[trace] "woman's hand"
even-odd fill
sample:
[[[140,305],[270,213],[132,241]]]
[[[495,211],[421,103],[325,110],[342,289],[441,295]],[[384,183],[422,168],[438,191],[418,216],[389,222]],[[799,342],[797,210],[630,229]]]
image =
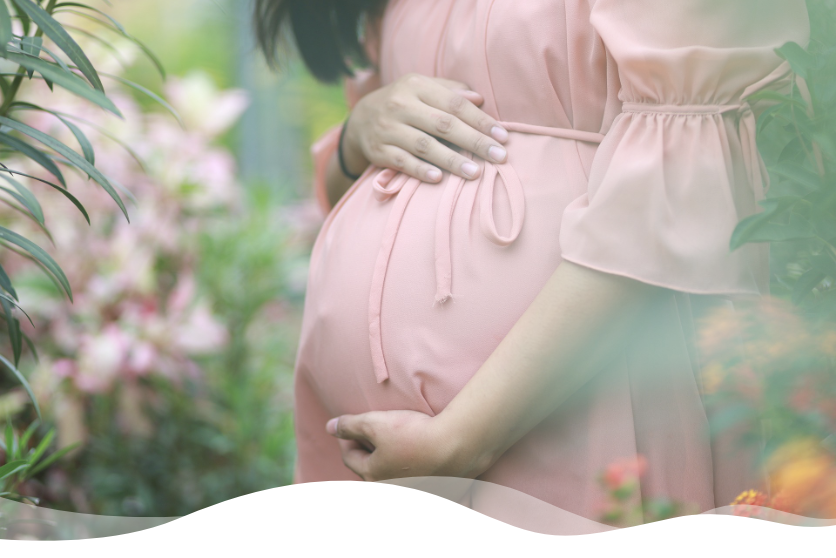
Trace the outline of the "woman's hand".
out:
[[[377,481],[407,477],[424,477],[437,476],[475,478],[490,466],[491,461],[474,455],[462,443],[467,439],[454,434],[440,418],[413,411],[387,411],[343,416],[332,420],[325,426],[328,433],[339,438],[344,464],[365,481]]]
[[[394,83],[371,92],[358,101],[348,122],[342,151],[350,171],[359,174],[370,164],[383,168],[398,170],[425,182],[436,183],[442,180],[442,169],[467,179],[478,178],[480,169],[472,160],[445,145],[441,140],[470,152],[486,160],[502,164],[508,157],[501,144],[507,140],[508,134],[497,121],[478,108],[484,102],[480,94],[470,91],[464,83],[410,73]]]

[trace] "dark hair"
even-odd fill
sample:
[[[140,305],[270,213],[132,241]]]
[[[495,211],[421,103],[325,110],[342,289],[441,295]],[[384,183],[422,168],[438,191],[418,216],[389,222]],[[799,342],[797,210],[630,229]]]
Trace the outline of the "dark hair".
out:
[[[316,78],[325,82],[334,82],[347,75],[353,75],[350,63],[365,65],[368,61],[359,38],[361,20],[364,15],[377,16],[386,4],[386,0],[254,0],[254,23],[257,42],[271,67],[276,67],[277,54],[289,26],[295,43],[307,67]]]

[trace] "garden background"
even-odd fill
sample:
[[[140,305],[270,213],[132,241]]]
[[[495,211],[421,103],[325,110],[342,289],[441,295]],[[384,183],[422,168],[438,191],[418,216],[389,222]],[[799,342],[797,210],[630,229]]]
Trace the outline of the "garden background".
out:
[[[40,201],[55,247],[38,227],[9,210],[0,214],[2,220],[46,248],[66,271],[76,299],[72,305],[35,265],[13,253],[1,258],[35,327],[23,319],[20,327],[36,344],[39,360],[24,350],[19,369],[28,378],[44,415],[39,433],[55,426],[55,447],[81,446],[17,490],[50,508],[107,515],[177,516],[244,494],[291,483],[294,457],[290,388],[309,251],[323,216],[311,199],[309,146],[314,138],[347,114],[340,87],[318,86],[298,64],[289,58],[280,75],[268,71],[253,42],[249,1],[231,0],[113,0],[88,2],[112,16],[156,54],[168,74],[165,81],[133,43],[77,14],[64,13],[56,19],[103,37],[117,52],[78,32],[74,35],[96,66],[142,85],[166,100],[183,120],[182,126],[157,100],[117,82],[106,82],[108,92],[125,116],[124,122],[59,90],[53,95],[41,84],[24,85],[32,103],[47,99],[69,113],[80,114],[105,132],[88,134],[96,150],[97,164],[134,194],[137,203],[128,203],[132,221],[129,225],[108,195],[77,176],[68,177],[70,187],[88,210],[92,225],[58,195]],[[9,375],[0,377],[0,423],[7,417],[26,427],[35,417],[25,390]],[[32,115],[32,125],[61,134],[50,115]]]

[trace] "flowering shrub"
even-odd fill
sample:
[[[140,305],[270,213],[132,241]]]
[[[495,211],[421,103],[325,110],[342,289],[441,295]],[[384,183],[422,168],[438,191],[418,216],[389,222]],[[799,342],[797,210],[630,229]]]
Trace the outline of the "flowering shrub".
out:
[[[90,210],[92,226],[68,211],[59,198],[46,198],[41,206],[52,231],[53,252],[75,290],[75,303],[69,306],[30,261],[12,254],[0,260],[16,283],[22,301],[34,323],[23,328],[39,348],[40,361],[30,369],[29,379],[61,444],[82,443],[81,449],[69,456],[71,462],[21,486],[25,493],[45,497],[51,506],[104,514],[180,515],[244,493],[289,482],[291,469],[289,403],[286,398],[298,302],[304,287],[305,257],[320,219],[313,205],[288,205],[278,211],[273,199],[248,200],[235,178],[234,158],[217,142],[243,111],[247,100],[240,91],[218,91],[206,75],[194,74],[167,82],[164,101],[181,116],[182,126],[169,114],[143,113],[125,88],[112,88],[111,95],[126,121],[108,121],[70,97],[35,85],[28,92],[35,101],[48,96],[58,112],[75,114],[89,134],[103,172],[132,195],[127,206],[131,224],[118,219],[117,209],[98,191],[86,187],[84,175],[67,175],[68,186]],[[30,409],[22,389],[16,387],[0,395],[0,407],[7,415],[27,415]],[[71,141],[54,116],[28,112],[26,124]],[[46,234],[39,227],[10,211],[2,211],[0,219],[35,237]],[[113,45],[128,63],[137,52],[126,42]],[[260,325],[273,335],[254,333]]]
[[[31,95],[33,83],[63,92],[89,113],[93,106],[119,117],[124,117],[105,90],[102,78],[111,78],[142,91],[141,86],[103,71],[103,67],[92,62],[88,51],[75,40],[78,34],[96,38],[83,28],[61,21],[66,13],[101,25],[141,49],[164,75],[162,68],[151,52],[127,33],[121,25],[98,9],[81,2],[60,3],[56,0],[0,0],[0,54],[3,70],[0,74],[0,141],[3,157],[0,167],[0,205],[28,219],[51,240],[41,203],[32,186],[48,186],[68,199],[89,222],[88,210],[67,188],[66,171],[77,172],[96,182],[127,218],[127,211],[117,183],[96,164],[96,150],[85,132],[76,124],[80,114],[63,112],[44,95]],[[0,472],[0,493],[13,498],[20,497],[11,489],[34,472],[35,461],[42,459],[53,434],[47,434],[39,444],[27,445],[35,439],[32,422],[16,444],[17,436],[10,418],[29,398],[39,419],[40,408],[27,379],[18,368],[25,343],[34,354],[34,345],[21,326],[23,310],[12,277],[0,266],[0,313],[9,345],[0,355],[0,360],[24,391],[5,395],[0,406],[5,413],[7,435],[3,448],[5,464]],[[64,295],[72,299],[72,288],[64,271],[52,256],[31,240],[31,231],[19,226],[22,221],[11,219],[0,224],[0,243],[6,250],[21,254],[36,264]],[[33,112],[46,115],[60,123],[63,133],[59,134],[32,127],[24,116]],[[66,448],[41,462],[46,463],[65,452]],[[78,145],[78,151],[69,145]]]
[[[737,498],[735,514],[751,515],[758,505],[809,517],[836,518],[836,455],[833,442],[836,438],[836,346],[833,326],[819,319],[803,318],[791,303],[772,298],[767,298],[747,308],[732,309],[725,307],[708,316],[700,335],[700,348],[706,360],[701,383],[707,405],[716,410],[716,427],[740,432],[738,444],[762,448],[760,463],[766,473],[763,487],[754,487]]]
[[[836,292],[832,287],[836,277],[836,147],[836,16],[836,3],[832,0],[808,0],[812,34],[808,49],[790,42],[777,51],[792,67],[791,86],[786,96],[767,91],[753,95],[751,101],[767,101],[771,105],[758,120],[758,146],[764,157],[771,181],[767,198],[761,204],[765,210],[740,222],[731,241],[732,248],[736,248],[748,242],[773,242],[774,265],[773,270],[775,291],[789,295],[797,302],[808,300],[819,308],[826,306],[831,314],[836,308]]]
[[[647,471],[647,461],[643,456],[639,455],[634,458],[621,459],[611,463],[599,477],[599,483],[606,493],[606,500],[599,518],[602,523],[618,527],[629,527],[697,513],[699,508],[691,504],[676,502],[665,498],[643,499],[641,493],[641,480]]]
[[[228,333],[213,316],[207,302],[198,296],[194,274],[198,234],[214,211],[232,209],[239,200],[232,156],[210,143],[233,123],[247,103],[240,92],[216,93],[203,75],[170,82],[167,95],[185,116],[185,130],[170,116],[141,114],[132,99],[123,93],[111,93],[123,113],[132,116],[125,122],[103,124],[97,114],[87,114],[74,98],[67,96],[58,103],[61,111],[80,114],[132,149],[133,153],[102,134],[93,140],[102,168],[119,184],[129,185],[134,199],[128,210],[133,222],[120,221],[103,191],[82,191],[84,176],[68,176],[68,184],[97,215],[90,226],[71,213],[54,197],[46,199],[42,208],[53,230],[56,256],[76,291],[74,305],[65,304],[57,291],[32,272],[32,265],[27,260],[6,258],[3,265],[18,282],[21,299],[38,327],[25,328],[41,349],[42,359],[32,378],[33,388],[45,404],[55,403],[62,444],[85,440],[83,424],[70,410],[79,408],[88,395],[113,393],[118,385],[122,403],[118,421],[130,432],[150,434],[151,426],[138,410],[144,394],[135,380],[153,373],[176,383],[200,373],[192,358],[223,349]],[[27,124],[60,137],[65,133],[51,115],[30,113]],[[208,101],[218,105],[197,124],[193,108]],[[20,221],[18,227],[34,237],[41,232],[31,222]],[[36,95],[52,95],[43,86]],[[18,219],[8,211],[1,218]]]

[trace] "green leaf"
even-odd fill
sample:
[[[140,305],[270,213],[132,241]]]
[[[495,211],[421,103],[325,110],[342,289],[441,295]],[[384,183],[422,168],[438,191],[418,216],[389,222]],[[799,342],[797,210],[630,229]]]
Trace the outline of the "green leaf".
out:
[[[7,326],[9,338],[13,352],[15,366],[19,366],[19,363],[22,351],[22,341],[19,322],[13,315],[13,309],[11,304],[4,298],[0,298],[0,303],[3,309]]]
[[[820,147],[824,157],[832,161],[836,161],[836,142],[830,134],[820,131],[812,135],[813,139]]]
[[[122,211],[128,221],[130,221],[126,208],[122,200],[109,181],[99,170],[70,148],[46,134],[17,121],[4,117],[0,117],[0,123],[10,127],[26,135],[43,143],[65,157],[81,170],[85,172],[104,188],[107,193],[114,199]]]
[[[781,242],[799,240],[804,240],[816,237],[816,233],[811,223],[802,216],[796,213],[792,213],[787,224],[772,222],[766,224],[752,234],[748,241],[751,242]]]
[[[0,51],[5,52],[6,50],[6,46],[13,38],[13,33],[10,13],[9,13],[8,8],[4,1],[0,1]]]
[[[812,291],[816,287],[826,278],[826,274],[817,269],[811,269],[798,279],[793,289],[792,299],[795,304],[801,303]]]
[[[0,468],[0,480],[3,480],[28,468],[28,461],[17,460],[16,461],[12,461],[1,467]]]
[[[0,169],[0,172],[6,172],[13,175],[17,175],[26,177],[48,185],[61,193],[75,205],[83,215],[88,224],[90,224],[90,219],[88,213],[79,200],[65,189],[49,181],[14,170],[10,170],[6,168],[4,169]]]
[[[43,37],[34,37],[26,36],[21,41],[21,50],[25,53],[38,58],[43,46]],[[31,80],[35,71],[31,70],[28,70],[28,76]]]
[[[34,323],[29,315],[25,311],[18,301],[8,295],[4,293],[0,293],[0,298],[4,299],[18,309],[27,319],[34,328]]]
[[[0,287],[1,287],[12,296],[15,300],[19,300],[16,292],[8,275],[1,264],[0,267]]]
[[[21,22],[23,29],[23,35],[28,35],[30,31],[31,25],[31,21],[28,15],[24,12],[12,1],[12,6]]]
[[[78,26],[69,24],[64,24],[65,29],[72,31],[73,33],[82,35],[95,42],[110,52],[113,57],[123,69],[127,70],[129,65],[121,56],[119,49],[115,47],[112,43],[98,35]]]
[[[788,224],[773,222],[778,210],[772,212],[766,211],[750,217],[738,223],[732,236],[731,246],[733,251],[750,242],[782,242],[792,240],[803,240],[815,237],[816,233],[811,222],[796,213],[791,213]]]
[[[813,268],[831,277],[836,278],[836,261],[830,256],[826,254],[821,254],[811,258],[811,263]]]
[[[0,173],[0,178],[11,184],[17,192],[10,191],[8,188],[2,188],[9,193],[23,205],[41,225],[44,225],[44,215],[40,204],[31,191],[20,183],[4,173]]]
[[[80,128],[63,117],[56,115],[56,116],[71,132],[75,137],[81,147],[84,158],[92,165],[95,165],[95,151],[92,144]]]
[[[32,103],[24,102],[15,102],[12,106],[16,109],[20,108],[24,110],[37,110],[51,114],[57,118],[67,127],[77,140],[81,148],[85,158],[91,165],[95,165],[95,152],[92,144],[80,128],[65,118],[59,112],[41,107]]]
[[[29,458],[29,464],[28,473],[31,474],[38,462],[48,449],[55,435],[55,430],[51,429],[38,445],[32,454]]]
[[[788,42],[781,47],[776,49],[776,53],[784,59],[788,61],[793,71],[804,79],[808,79],[809,70],[815,67],[815,59],[804,49],[798,44],[794,42]]]
[[[14,456],[17,454],[15,442],[15,435],[13,427],[10,418],[7,418],[4,434],[5,436],[5,440],[4,449],[8,455],[13,457],[7,457],[7,459],[14,459]]]
[[[6,58],[28,69],[38,71],[45,78],[75,94],[88,100],[98,105],[121,118],[122,114],[109,98],[102,92],[92,88],[83,80],[73,73],[68,73],[58,65],[39,58],[33,57],[23,54],[9,52]]]
[[[776,104],[766,109],[758,116],[757,123],[757,133],[760,135],[770,123],[774,121],[777,112],[778,112],[784,108],[784,106],[780,104]]]
[[[72,294],[70,286],[66,276],[60,267],[50,255],[37,245],[24,237],[4,227],[0,227],[0,239],[20,247],[22,249],[31,255],[43,265],[58,281],[72,302]]]
[[[806,103],[801,100],[770,90],[762,90],[751,95],[746,99],[749,101],[771,101],[791,105],[806,111],[807,107]]]
[[[162,98],[146,88],[138,84],[117,75],[102,72],[101,75],[111,78],[146,95],[161,105],[172,114],[181,126],[185,126],[180,116],[172,106]]]
[[[13,0],[38,26],[75,64],[97,91],[104,92],[103,86],[95,68],[81,48],[63,27],[47,12],[37,4],[29,0]]]
[[[768,210],[763,212],[753,215],[739,222],[734,231],[730,241],[730,250],[734,251],[746,244],[750,242],[757,232],[772,221],[775,210]]]
[[[38,354],[34,344],[30,338],[24,333],[22,333],[23,338],[32,354],[33,358],[34,358],[36,363],[40,362]]]
[[[38,57],[43,47],[43,37],[37,37],[25,36],[21,41],[21,50],[25,53],[33,56]]]
[[[19,443],[21,448],[23,448],[23,452],[27,448],[29,441],[36,431],[41,422],[36,420],[31,423],[22,436]]]
[[[4,144],[17,151],[37,163],[54,176],[62,185],[66,187],[66,182],[63,175],[58,167],[46,154],[23,141],[13,136],[0,132],[0,144]]]
[[[50,466],[70,452],[82,445],[79,441],[55,452],[45,459],[27,474],[33,476]]]
[[[56,5],[56,11],[63,11],[70,12],[90,20],[124,37],[135,44],[139,48],[155,67],[164,81],[167,76],[164,68],[158,57],[141,41],[128,33],[122,25],[112,17],[103,11],[89,5],[73,2],[67,2]],[[89,10],[97,13],[105,17],[110,23],[103,21],[88,14],[69,9],[63,9],[69,7],[76,7]]]
[[[54,114],[59,115],[83,124],[91,128],[103,136],[109,139],[121,147],[136,161],[140,168],[144,173],[147,172],[146,164],[138,154],[133,150],[129,144],[115,136],[102,127],[93,122],[68,113],[56,111],[50,111]]]
[[[68,73],[72,73],[70,67],[63,59],[48,48],[42,45],[42,39],[39,39],[39,45],[40,45],[35,53],[23,51],[21,51],[34,57],[38,57],[41,51],[48,54],[59,67],[63,70]],[[30,77],[32,73],[30,70]]]

